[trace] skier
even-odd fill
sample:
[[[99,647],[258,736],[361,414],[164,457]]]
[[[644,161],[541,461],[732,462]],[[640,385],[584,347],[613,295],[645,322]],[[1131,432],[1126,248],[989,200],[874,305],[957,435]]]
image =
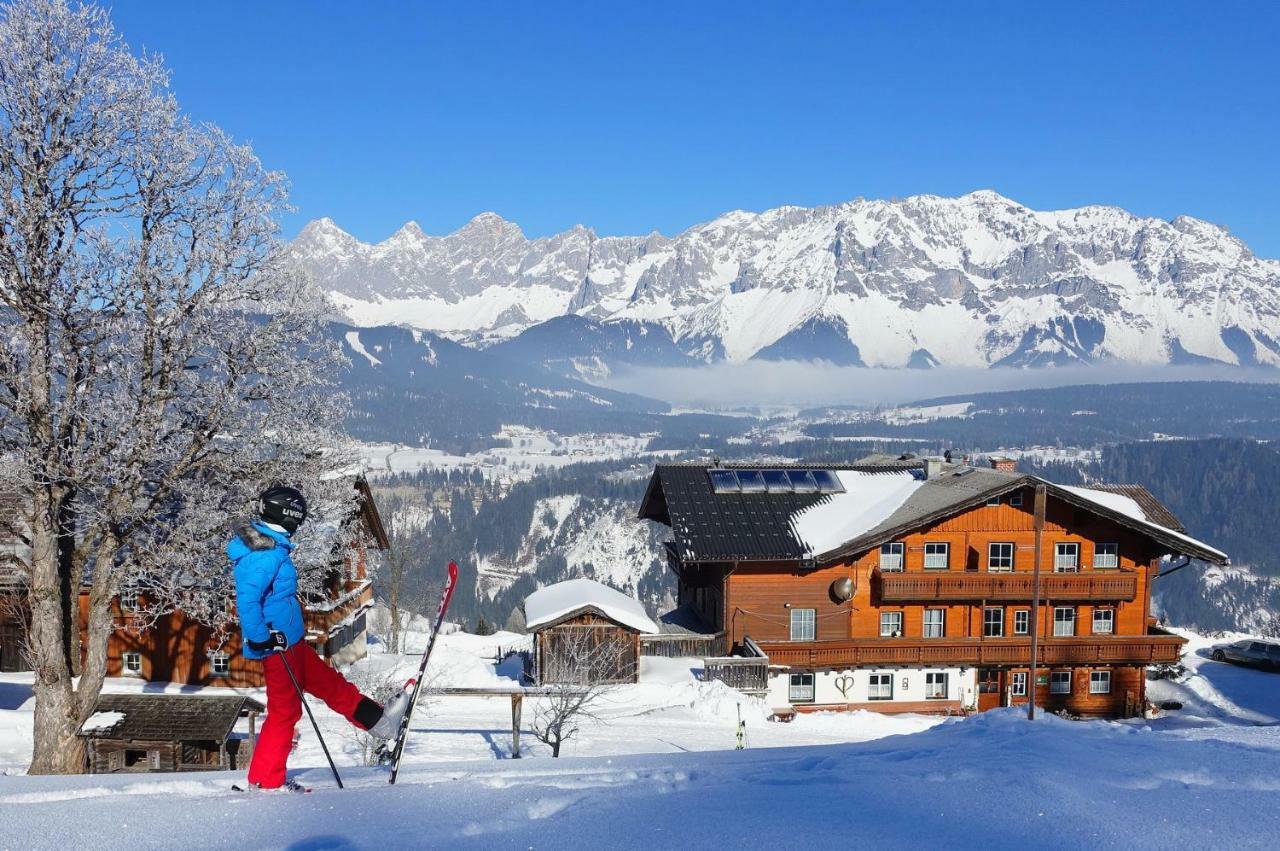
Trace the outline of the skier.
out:
[[[267,715],[252,755],[247,782],[261,789],[275,789],[285,785],[287,758],[293,742],[294,729],[302,714],[302,699],[285,666],[286,659],[299,688],[315,696],[354,725],[381,739],[395,737],[408,700],[401,692],[386,708],[363,694],[339,673],[323,662],[303,638],[305,632],[301,607],[297,597],[298,575],[291,558],[292,536],[307,517],[307,504],[302,494],[294,488],[276,485],[261,493],[258,518],[235,526],[226,551],[234,566],[237,606],[245,658],[262,660],[267,690]]]

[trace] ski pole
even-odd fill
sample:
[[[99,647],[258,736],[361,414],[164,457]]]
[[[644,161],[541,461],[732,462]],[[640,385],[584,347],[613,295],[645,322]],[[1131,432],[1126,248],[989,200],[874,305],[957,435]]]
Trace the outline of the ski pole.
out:
[[[311,722],[338,787],[344,789],[342,781],[321,733],[319,727],[302,690],[289,664],[284,651],[280,651],[280,658],[290,679]]]

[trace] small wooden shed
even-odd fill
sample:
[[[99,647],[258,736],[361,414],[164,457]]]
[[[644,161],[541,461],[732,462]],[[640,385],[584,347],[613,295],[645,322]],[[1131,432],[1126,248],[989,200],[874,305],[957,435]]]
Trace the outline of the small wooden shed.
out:
[[[216,696],[146,694],[107,694],[100,697],[93,713],[81,726],[78,735],[87,740],[86,755],[89,773],[206,771],[213,770],[231,770],[247,767],[256,737],[256,717],[266,709],[259,701],[239,695]],[[248,718],[247,731],[235,730],[240,721]]]
[[[638,682],[641,635],[657,633],[659,628],[638,601],[614,589],[589,579],[579,578],[544,587],[530,595],[525,602],[526,626],[534,635],[534,678],[538,685],[566,684],[587,685]]]

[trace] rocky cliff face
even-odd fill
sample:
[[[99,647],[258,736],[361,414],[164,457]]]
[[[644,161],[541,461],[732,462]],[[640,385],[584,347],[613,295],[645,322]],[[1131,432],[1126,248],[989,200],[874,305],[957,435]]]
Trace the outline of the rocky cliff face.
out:
[[[1104,206],[1044,213],[985,190],[957,198],[918,196],[898,201],[858,201],[827,207],[729,213],[675,236],[599,237],[585,227],[530,241],[515,225],[487,212],[446,237],[427,236],[412,222],[381,244],[362,244],[325,218],[309,224],[289,248],[296,263],[314,276],[349,321],[364,325],[401,323],[483,346],[570,313],[604,324],[626,320],[663,327],[684,354],[700,359],[740,361],[755,357],[819,358],[869,366],[1030,366],[1113,359],[1132,363],[1215,362],[1280,366],[1280,261],[1259,259],[1221,227],[1184,216],[1167,222]]]

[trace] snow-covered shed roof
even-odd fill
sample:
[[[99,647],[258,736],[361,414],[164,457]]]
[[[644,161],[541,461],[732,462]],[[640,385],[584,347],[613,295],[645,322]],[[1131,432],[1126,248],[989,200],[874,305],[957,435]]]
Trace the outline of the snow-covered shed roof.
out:
[[[610,620],[644,634],[657,634],[660,628],[649,616],[640,602],[617,590],[587,578],[578,578],[547,586],[534,592],[527,597],[524,605],[527,629],[533,630],[552,625],[572,616],[591,610]]]

